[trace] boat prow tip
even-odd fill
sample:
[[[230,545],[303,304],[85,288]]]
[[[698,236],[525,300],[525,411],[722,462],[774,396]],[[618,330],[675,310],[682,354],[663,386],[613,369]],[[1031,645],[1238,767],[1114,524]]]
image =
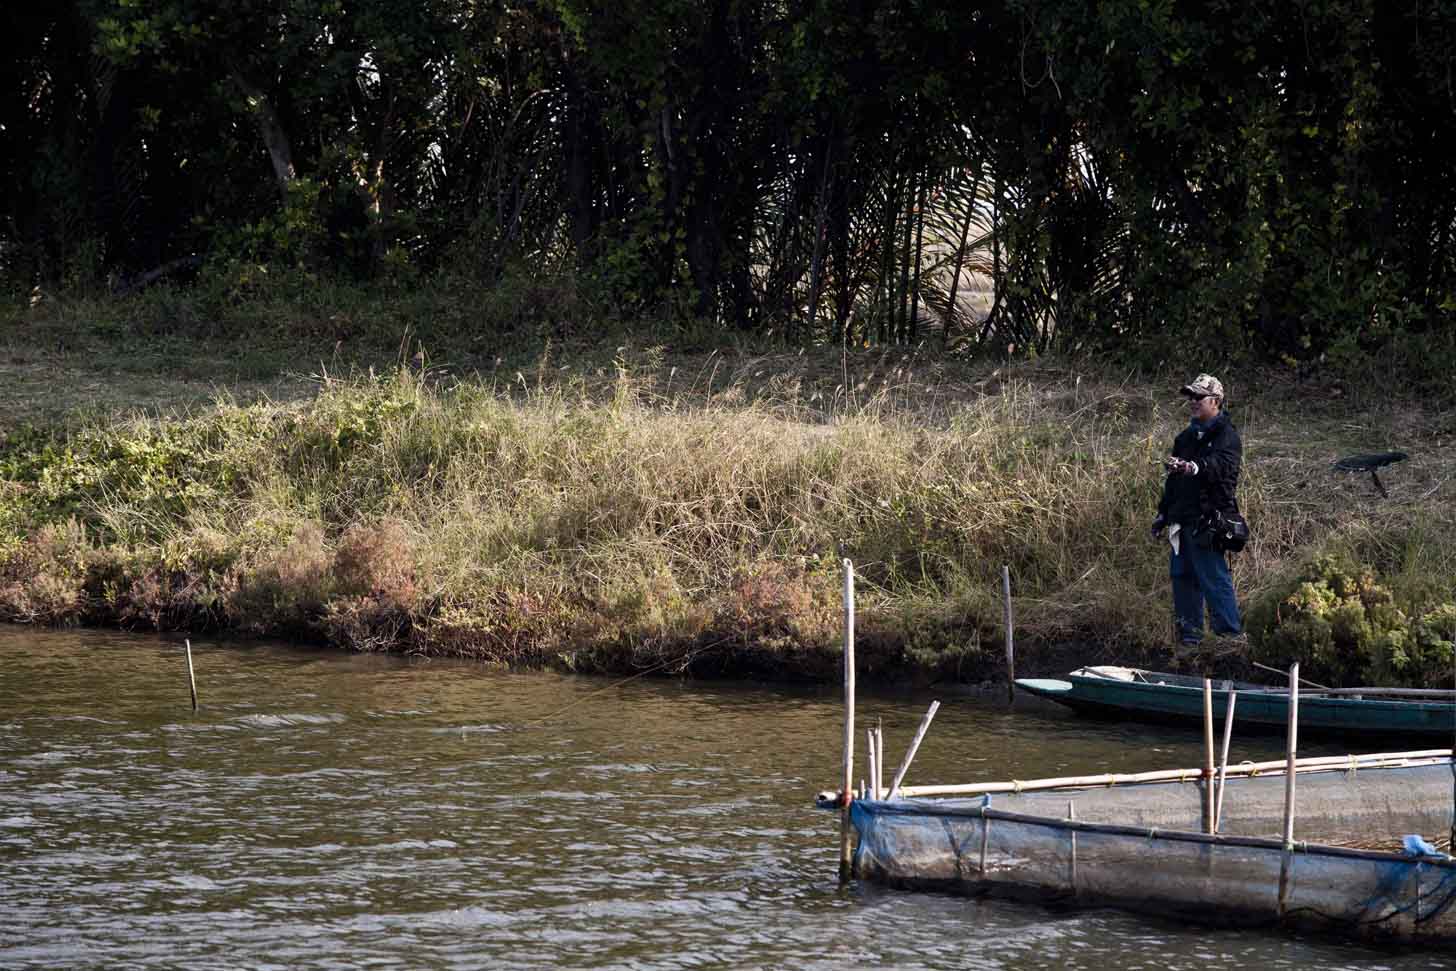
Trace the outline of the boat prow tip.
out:
[[[1034,694],[1048,697],[1063,694],[1071,691],[1073,687],[1071,682],[1058,679],[1025,678],[1015,680],[1016,686]]]

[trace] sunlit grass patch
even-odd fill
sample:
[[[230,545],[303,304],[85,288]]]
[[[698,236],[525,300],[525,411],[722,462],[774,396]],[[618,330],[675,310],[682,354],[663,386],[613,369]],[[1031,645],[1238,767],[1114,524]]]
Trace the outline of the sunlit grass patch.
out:
[[[215,629],[325,641],[356,649],[459,654],[507,664],[832,676],[839,653],[840,556],[853,560],[860,578],[862,658],[884,676],[980,677],[1000,664],[1000,567],[1011,568],[1021,649],[1074,640],[1093,658],[1152,659],[1167,643],[1169,616],[1165,548],[1146,536],[1162,477],[1159,459],[1186,418],[1172,389],[1055,365],[958,367],[905,354],[687,357],[620,347],[609,363],[562,364],[545,354],[531,367],[468,378],[426,365],[316,377],[309,397],[284,401],[220,397],[177,414],[86,414],[46,428],[11,427],[0,451],[1,614],[15,620]],[[1242,499],[1257,539],[1235,562],[1236,581],[1250,604],[1279,590],[1318,553],[1338,548],[1375,567],[1397,600],[1411,608],[1448,601],[1456,536],[1449,480],[1440,459],[1441,423],[1410,405],[1352,409],[1344,401],[1292,402],[1281,387],[1253,388],[1230,403],[1247,443]],[[1412,459],[1388,474],[1390,500],[1328,466],[1340,453],[1401,445]]]

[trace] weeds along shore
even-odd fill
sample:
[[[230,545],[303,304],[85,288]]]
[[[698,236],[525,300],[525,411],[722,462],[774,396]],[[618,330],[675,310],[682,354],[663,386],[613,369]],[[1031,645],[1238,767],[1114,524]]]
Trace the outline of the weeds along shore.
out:
[[[1001,673],[1000,567],[1010,567],[1016,604],[1020,673],[1037,673],[1074,655],[1085,662],[1150,662],[1167,655],[1170,618],[1165,548],[1147,536],[1162,477],[1159,459],[1186,418],[1169,379],[1154,386],[1051,366],[984,367],[951,380],[934,367],[883,357],[813,379],[795,355],[672,366],[651,354],[589,374],[555,368],[461,379],[423,368],[319,381],[316,396],[289,403],[221,401],[179,416],[98,417],[7,430],[0,451],[0,617],[25,623],[103,625],[300,639],[354,649],[465,656],[511,665],[804,678],[836,678],[841,650],[840,555],[853,559],[859,578],[858,651],[869,674],[889,680],[978,680]],[[1456,526],[1442,414],[1313,397],[1288,384],[1231,380],[1231,411],[1247,442],[1241,499],[1257,538],[1234,562],[1235,582],[1268,655],[1321,651],[1320,634],[1303,647],[1279,641],[1277,628],[1298,613],[1289,598],[1319,581],[1311,564],[1342,564],[1403,617],[1405,642],[1383,644],[1389,669],[1413,684],[1450,670],[1450,642],[1436,629],[1456,576]],[[1412,456],[1386,476],[1391,498],[1329,467],[1338,455],[1393,446]],[[1339,649],[1338,624],[1373,623],[1348,611],[1327,621],[1329,651]],[[1435,632],[1423,641],[1413,632],[1423,617]]]

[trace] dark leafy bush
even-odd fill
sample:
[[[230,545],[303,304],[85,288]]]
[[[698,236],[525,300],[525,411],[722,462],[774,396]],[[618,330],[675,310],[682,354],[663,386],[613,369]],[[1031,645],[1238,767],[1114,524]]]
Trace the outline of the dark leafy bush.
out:
[[[1443,603],[1412,616],[1398,605],[1390,589],[1378,581],[1371,567],[1336,555],[1323,555],[1251,607],[1248,620],[1257,660],[1278,667],[1298,660],[1305,678],[1335,684],[1430,686],[1449,682],[1452,675],[1452,638],[1456,631],[1456,604]]]

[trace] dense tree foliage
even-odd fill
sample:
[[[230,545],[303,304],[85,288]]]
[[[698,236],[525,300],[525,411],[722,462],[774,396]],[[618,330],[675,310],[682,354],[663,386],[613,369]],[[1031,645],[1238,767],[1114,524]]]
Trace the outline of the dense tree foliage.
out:
[[[791,341],[951,342],[1031,349],[1210,339],[1297,361],[1442,334],[1456,307],[1456,163],[1439,134],[1456,118],[1456,0],[1386,5],[1373,0],[1101,0],[1013,0],[974,6],[938,0],[196,0],[59,0],[8,5],[0,64],[0,268],[14,293],[100,279],[121,290],[188,268],[279,262],[361,279],[448,267],[490,280],[515,263],[590,279],[621,305],[689,313],[719,328],[779,333]]]

